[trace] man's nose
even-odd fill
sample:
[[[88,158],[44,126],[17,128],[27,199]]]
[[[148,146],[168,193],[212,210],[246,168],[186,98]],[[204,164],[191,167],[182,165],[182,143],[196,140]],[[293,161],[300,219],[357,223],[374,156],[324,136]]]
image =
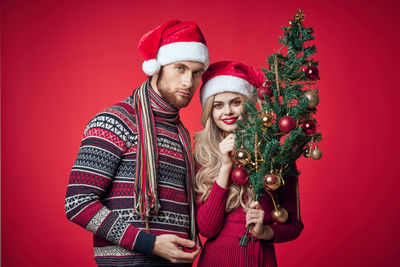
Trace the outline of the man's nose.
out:
[[[191,72],[190,71],[186,71],[183,75],[182,79],[182,83],[184,87],[189,88],[193,85],[193,77]]]

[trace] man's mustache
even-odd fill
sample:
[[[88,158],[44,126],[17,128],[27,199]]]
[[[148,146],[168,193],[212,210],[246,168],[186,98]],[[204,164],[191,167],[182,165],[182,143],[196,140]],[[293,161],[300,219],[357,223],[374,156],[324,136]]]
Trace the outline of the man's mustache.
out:
[[[187,89],[179,89],[177,90],[185,93],[191,94],[195,91],[191,88],[189,90]]]

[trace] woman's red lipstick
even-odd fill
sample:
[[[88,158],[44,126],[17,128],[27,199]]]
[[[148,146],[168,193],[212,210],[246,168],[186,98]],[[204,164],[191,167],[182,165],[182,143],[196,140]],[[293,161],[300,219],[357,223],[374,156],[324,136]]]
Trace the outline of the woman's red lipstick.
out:
[[[230,125],[235,123],[238,118],[239,117],[229,117],[231,118],[226,118],[221,120],[226,124]]]

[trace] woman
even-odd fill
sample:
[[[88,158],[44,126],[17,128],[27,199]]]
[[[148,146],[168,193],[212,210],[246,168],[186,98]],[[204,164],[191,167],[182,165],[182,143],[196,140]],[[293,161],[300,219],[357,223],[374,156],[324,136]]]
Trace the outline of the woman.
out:
[[[243,105],[247,98],[252,98],[252,91],[263,83],[264,76],[262,72],[238,62],[224,61],[212,64],[203,76],[203,85],[201,89],[201,101],[203,109],[202,118],[203,130],[196,135],[195,140],[196,145],[195,158],[198,168],[196,175],[197,211],[197,223],[200,233],[208,239],[205,244],[197,266],[277,266],[273,243],[286,242],[298,237],[303,228],[299,213],[297,183],[297,177],[286,177],[286,183],[279,194],[279,203],[288,210],[289,218],[285,224],[274,224],[270,214],[273,209],[273,203],[268,195],[264,195],[259,202],[254,201],[254,197],[248,185],[238,185],[231,181],[231,175],[232,165],[231,154],[235,147],[235,141],[232,132],[237,128],[236,121],[240,120],[244,110]],[[248,225],[250,225],[251,240],[246,247],[239,246],[239,240],[244,234]]]

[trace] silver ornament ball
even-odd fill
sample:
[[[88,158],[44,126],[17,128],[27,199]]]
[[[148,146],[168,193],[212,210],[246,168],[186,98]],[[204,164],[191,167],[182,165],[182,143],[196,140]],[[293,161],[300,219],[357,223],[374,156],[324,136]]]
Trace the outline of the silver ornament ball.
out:
[[[322,156],[322,151],[316,147],[311,151],[311,158],[313,158],[315,160],[319,160]]]
[[[309,101],[308,107],[310,108],[314,108],[318,106],[319,102],[319,96],[315,91],[309,90],[305,92],[305,95],[310,102]]]

